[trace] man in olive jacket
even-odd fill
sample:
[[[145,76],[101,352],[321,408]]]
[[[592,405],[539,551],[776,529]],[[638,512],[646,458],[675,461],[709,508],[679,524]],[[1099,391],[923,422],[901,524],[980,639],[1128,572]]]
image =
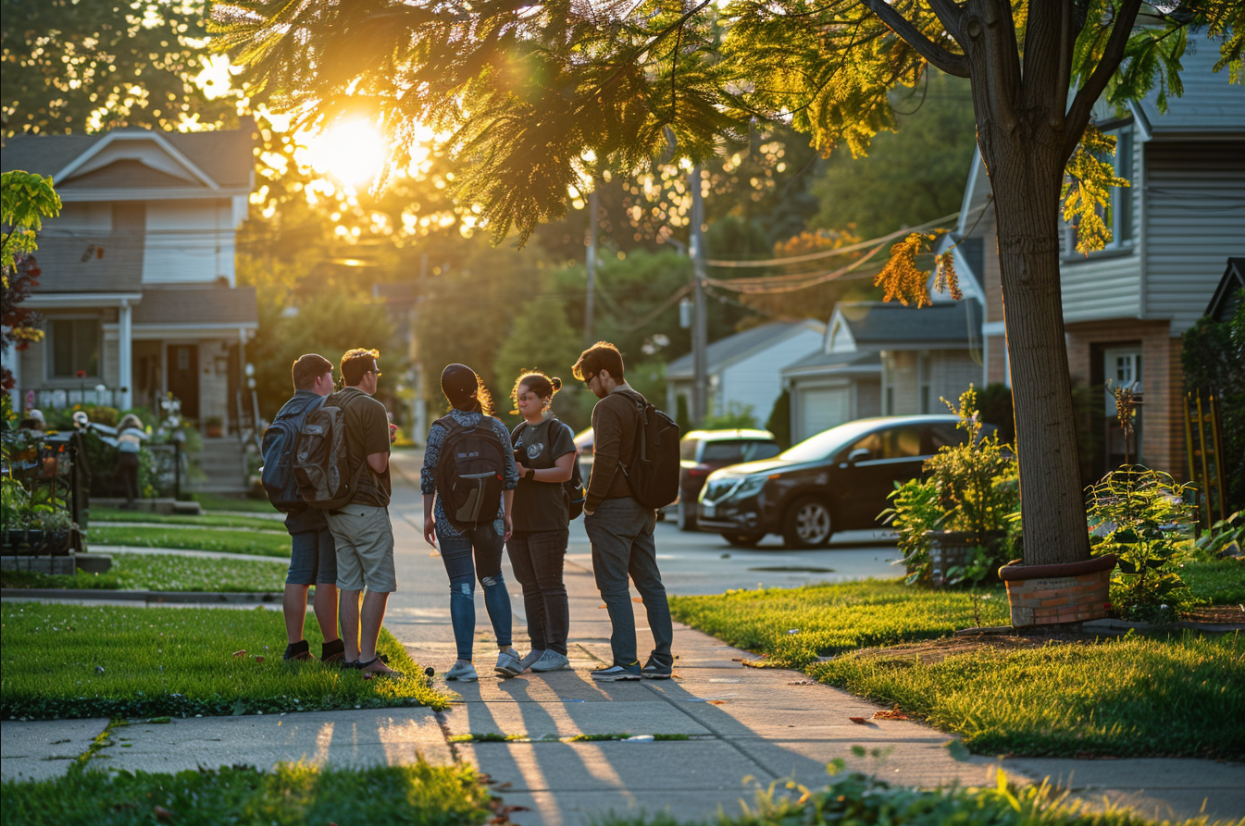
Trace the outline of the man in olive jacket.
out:
[[[623,358],[616,347],[609,342],[599,342],[583,352],[572,369],[576,378],[582,380],[599,399],[591,415],[594,432],[593,465],[584,505],[585,527],[591,541],[594,576],[612,623],[611,643],[613,664],[591,673],[597,681],[668,679],[672,676],[672,623],[665,590],[657,564],[654,531],[656,513],[633,498],[625,474],[619,471],[620,464],[630,463],[635,449],[639,420],[647,400],[625,382]],[[635,622],[628,583],[629,576],[642,596],[655,646],[643,669],[638,662]]]

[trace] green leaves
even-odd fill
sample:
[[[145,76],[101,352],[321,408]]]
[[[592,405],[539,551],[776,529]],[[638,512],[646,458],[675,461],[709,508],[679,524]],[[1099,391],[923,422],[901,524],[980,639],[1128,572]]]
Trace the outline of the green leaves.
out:
[[[61,209],[61,200],[54,190],[51,178],[20,170],[14,170],[0,174],[0,222],[6,226],[0,260],[6,272],[12,267],[15,256],[32,252],[37,249],[36,232],[41,229],[43,219],[58,216]]]
[[[1112,232],[1105,219],[1106,212],[1111,202],[1111,188],[1132,186],[1129,181],[1116,175],[1112,161],[1116,148],[1116,137],[1104,134],[1092,123],[1086,129],[1081,141],[1066,165],[1066,178],[1062,188],[1064,221],[1076,227],[1077,239],[1076,250],[1084,254],[1103,249],[1111,240]]]

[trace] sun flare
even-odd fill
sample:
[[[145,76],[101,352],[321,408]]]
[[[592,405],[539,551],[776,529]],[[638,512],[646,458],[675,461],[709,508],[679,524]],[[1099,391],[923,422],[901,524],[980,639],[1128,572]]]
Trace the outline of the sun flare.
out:
[[[335,125],[327,130],[308,137],[306,143],[310,162],[318,173],[332,177],[340,183],[359,188],[367,188],[382,170],[388,149],[385,139],[376,127],[365,120],[352,120]]]

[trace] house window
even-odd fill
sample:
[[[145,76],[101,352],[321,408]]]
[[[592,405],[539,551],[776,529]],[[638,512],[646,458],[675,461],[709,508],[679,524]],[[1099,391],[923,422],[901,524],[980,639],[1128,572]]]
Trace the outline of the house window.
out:
[[[1111,191],[1110,202],[1099,209],[1104,222],[1111,229],[1111,240],[1103,250],[1107,251],[1130,247],[1133,239],[1133,190],[1129,187],[1114,187]],[[1116,137],[1116,150],[1113,162],[1116,176],[1132,181],[1133,175],[1133,134],[1131,124],[1107,131],[1104,133]],[[1077,239],[1076,224],[1067,224],[1064,233],[1064,255],[1070,258],[1084,258],[1076,249]]]
[[[57,319],[50,322],[52,361],[52,378],[100,378],[101,327],[99,319]]]

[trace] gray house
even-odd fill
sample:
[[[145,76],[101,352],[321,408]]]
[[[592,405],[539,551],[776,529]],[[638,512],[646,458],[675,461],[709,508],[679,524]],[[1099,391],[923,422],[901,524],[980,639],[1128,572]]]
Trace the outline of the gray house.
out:
[[[1191,39],[1183,64],[1184,96],[1169,98],[1167,113],[1159,112],[1155,94],[1130,104],[1122,119],[1103,104],[1097,114],[1100,129],[1117,138],[1116,170],[1133,185],[1115,190],[1105,217],[1114,232],[1108,248],[1086,256],[1075,252],[1076,227],[1067,225],[1061,274],[1062,296],[1070,369],[1074,382],[1087,385],[1130,384],[1145,394],[1138,420],[1140,462],[1180,476],[1184,465],[1180,336],[1202,316],[1223,276],[1225,260],[1245,255],[1245,86],[1228,84],[1225,72],[1211,72],[1219,56],[1218,43]],[[944,249],[958,243],[956,263],[961,275],[969,271],[984,290],[983,362],[980,381],[1009,383],[994,213],[986,171],[976,155],[965,192],[959,228],[944,239]],[[1123,440],[1115,420],[1114,398],[1104,388],[1095,426],[1097,446],[1090,471],[1097,476],[1124,460]]]
[[[843,302],[836,306],[820,349],[782,369],[782,379],[791,394],[792,441],[800,441],[846,421],[871,416],[944,412],[940,397],[955,401],[981,374],[981,304],[967,293],[961,302],[942,301],[924,309],[883,302]]]

